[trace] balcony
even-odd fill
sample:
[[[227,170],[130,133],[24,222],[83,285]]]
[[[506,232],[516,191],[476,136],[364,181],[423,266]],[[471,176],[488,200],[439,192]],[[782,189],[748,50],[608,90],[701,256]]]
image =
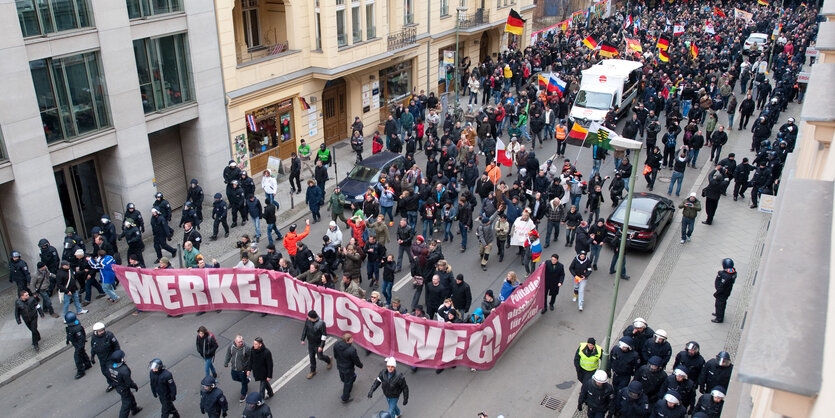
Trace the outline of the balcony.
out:
[[[288,40],[273,44],[264,44],[238,51],[237,60],[239,64],[244,64],[256,61],[266,60],[291,53]]]
[[[474,13],[461,16],[459,24],[461,30],[474,28],[483,25],[490,23],[489,14],[489,10],[483,9],[477,9]]]
[[[416,37],[417,29],[415,26],[405,28],[400,31],[390,35],[387,38],[388,51],[396,50],[415,44],[417,41]]]

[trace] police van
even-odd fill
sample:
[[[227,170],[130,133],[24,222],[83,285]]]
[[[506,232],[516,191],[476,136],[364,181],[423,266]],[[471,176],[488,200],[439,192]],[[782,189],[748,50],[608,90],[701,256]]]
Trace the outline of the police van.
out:
[[[618,107],[618,117],[626,113],[636,97],[642,74],[642,64],[636,61],[613,59],[608,59],[600,62],[583,71],[579,90],[569,115],[570,119],[574,122],[579,122],[581,126],[588,127],[593,121],[602,122],[609,110]]]

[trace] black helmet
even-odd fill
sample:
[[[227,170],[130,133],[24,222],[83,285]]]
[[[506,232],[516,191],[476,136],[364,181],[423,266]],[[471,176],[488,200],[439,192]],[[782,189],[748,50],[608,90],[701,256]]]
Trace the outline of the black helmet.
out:
[[[215,193],[214,195],[214,199],[222,199],[222,194],[220,193]]]
[[[158,192],[155,194],[155,198],[157,199],[161,199],[163,198],[163,194],[162,192]]]
[[[120,363],[124,361],[125,353],[121,350],[116,350],[111,354],[110,359],[113,363]]]
[[[191,208],[193,205],[191,201],[186,201],[184,205],[185,208]]]
[[[161,371],[165,369],[165,367],[161,359],[157,358],[155,358],[149,362],[149,367],[148,365],[149,370],[156,370],[154,369]]]
[[[49,246],[49,242],[47,239],[43,238],[39,240],[38,245],[40,247],[45,247]]]
[[[717,354],[716,358],[718,361],[719,366],[725,366],[730,365],[731,361],[731,357],[729,353],[725,351],[722,351]]]
[[[73,312],[67,312],[64,317],[65,322],[68,324],[74,324],[77,319],[77,317],[75,313]]]
[[[213,388],[217,385],[217,380],[211,376],[207,376],[202,379],[201,384],[203,386]]]
[[[263,402],[261,395],[257,392],[251,392],[246,396],[245,401],[246,404],[261,405]]]
[[[694,349],[698,354],[700,347],[698,342],[694,341],[691,341],[686,344],[685,349],[688,350]]]
[[[10,254],[10,258],[20,257],[21,256],[19,252],[17,251],[12,251]]]
[[[734,267],[734,261],[730,258],[726,258],[722,260],[722,265],[723,269],[729,269]]]

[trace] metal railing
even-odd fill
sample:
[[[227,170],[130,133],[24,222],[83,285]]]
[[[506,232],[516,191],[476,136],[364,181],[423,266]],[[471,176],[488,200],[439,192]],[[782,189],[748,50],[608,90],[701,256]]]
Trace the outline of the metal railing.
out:
[[[249,48],[245,51],[239,51],[237,58],[239,63],[243,63],[264,58],[267,57],[280,55],[289,51],[289,41],[283,41],[275,44],[264,44]]]
[[[388,35],[387,39],[388,51],[396,50],[416,43],[416,39],[417,27],[407,27],[396,33]]]
[[[472,28],[489,23],[490,23],[489,14],[489,10],[483,9],[477,9],[474,13],[465,15],[462,16],[459,25],[461,29],[468,29]]]

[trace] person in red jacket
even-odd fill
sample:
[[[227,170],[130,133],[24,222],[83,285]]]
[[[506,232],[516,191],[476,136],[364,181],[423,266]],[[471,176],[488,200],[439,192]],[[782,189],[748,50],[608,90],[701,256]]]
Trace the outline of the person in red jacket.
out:
[[[283,244],[288,253],[292,257],[296,256],[297,250],[297,243],[303,239],[308,235],[310,231],[310,227],[309,220],[305,220],[306,225],[303,233],[296,233],[296,224],[289,225],[289,232],[285,236]]]

